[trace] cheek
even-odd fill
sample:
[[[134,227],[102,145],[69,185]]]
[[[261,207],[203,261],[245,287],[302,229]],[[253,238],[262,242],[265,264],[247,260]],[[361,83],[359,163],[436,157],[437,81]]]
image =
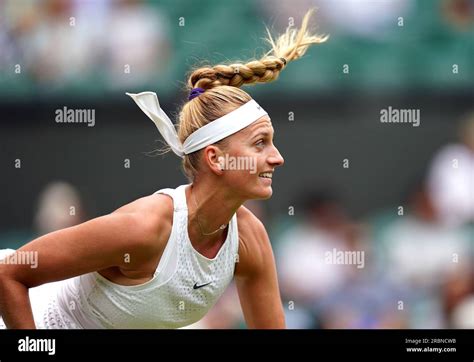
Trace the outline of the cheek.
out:
[[[239,144],[229,149],[229,155],[232,156],[241,157],[251,155],[255,152],[254,148],[250,145],[242,143]]]
[[[225,163],[228,168],[233,169],[233,173],[237,174],[241,177],[245,178],[254,177],[262,168],[264,166],[265,160],[262,153],[257,151],[254,146],[250,145],[243,145],[243,144],[238,147],[233,147],[231,150],[230,148],[228,153],[225,153],[224,158]]]

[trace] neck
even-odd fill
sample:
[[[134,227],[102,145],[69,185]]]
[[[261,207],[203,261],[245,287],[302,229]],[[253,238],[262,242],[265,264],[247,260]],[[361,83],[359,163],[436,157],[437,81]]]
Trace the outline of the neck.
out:
[[[219,231],[211,235],[203,235],[202,232],[209,233],[219,229],[220,225],[228,225],[231,219],[243,202],[239,200],[230,198],[231,192],[225,188],[206,182],[194,182],[191,186],[186,188],[186,198],[188,209],[188,230],[191,240],[199,244],[213,244],[223,240],[223,236],[227,234],[227,228]]]

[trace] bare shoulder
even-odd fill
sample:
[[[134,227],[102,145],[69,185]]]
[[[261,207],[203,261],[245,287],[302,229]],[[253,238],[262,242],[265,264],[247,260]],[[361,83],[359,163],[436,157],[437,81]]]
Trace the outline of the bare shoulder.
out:
[[[167,241],[171,232],[173,220],[173,201],[171,197],[163,194],[154,194],[140,198],[125,205],[114,211],[112,214],[132,214],[138,225],[149,237],[142,238],[146,241],[151,242],[155,247],[161,243],[156,243],[157,238],[163,242]]]
[[[239,235],[245,239],[254,239],[256,235],[266,231],[263,224],[249,209],[242,205],[237,212],[238,225]]]
[[[172,217],[173,211],[173,203],[172,199],[168,195],[162,194],[153,194],[138,199],[131,202],[121,207],[114,211],[114,213],[124,213],[149,212],[158,212],[162,217],[166,214]]]
[[[18,281],[29,287],[37,286],[42,284],[65,279],[95,271],[100,271],[112,281],[118,281],[117,275],[125,281],[125,285],[130,285],[130,279],[139,280],[145,279],[153,273],[168,239],[171,229],[173,213],[172,200],[165,196],[159,195],[152,195],[134,201],[109,214],[92,219],[78,225],[56,231],[42,236],[24,245],[20,250],[25,251],[34,251],[42,262],[33,272],[27,268],[18,267],[8,268],[7,278]],[[6,275],[5,270],[0,267],[0,274]]]
[[[239,240],[239,261],[236,267],[236,276],[238,277],[248,275],[260,268],[265,266],[265,262],[268,257],[272,255],[272,251],[270,241],[264,225],[248,208],[241,206],[237,212]]]

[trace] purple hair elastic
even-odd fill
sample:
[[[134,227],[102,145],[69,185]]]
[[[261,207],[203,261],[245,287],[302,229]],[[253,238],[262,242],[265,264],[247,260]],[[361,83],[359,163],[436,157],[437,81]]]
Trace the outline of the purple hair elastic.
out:
[[[188,98],[188,100],[191,100],[203,93],[206,91],[202,88],[197,87],[199,88],[194,88],[192,89]]]

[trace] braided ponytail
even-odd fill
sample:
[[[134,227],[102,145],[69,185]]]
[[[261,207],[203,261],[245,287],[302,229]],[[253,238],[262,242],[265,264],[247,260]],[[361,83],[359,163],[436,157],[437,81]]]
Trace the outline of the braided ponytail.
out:
[[[239,88],[245,84],[265,83],[273,81],[277,79],[281,71],[289,62],[302,57],[310,45],[322,43],[327,40],[328,36],[312,35],[307,31],[309,22],[314,10],[312,9],[305,14],[300,30],[288,27],[285,33],[279,37],[275,42],[267,28],[267,41],[273,48],[259,60],[255,60],[242,64],[218,65],[211,67],[206,67],[200,68],[194,71],[189,78],[187,86],[192,89],[197,87],[207,89],[223,85],[231,86]]]
[[[188,136],[198,129],[234,110],[251,100],[250,96],[239,87],[246,85],[275,81],[288,63],[302,57],[310,45],[322,43],[327,40],[327,36],[312,35],[308,30],[309,21],[314,10],[310,10],[305,15],[300,29],[287,28],[286,32],[274,40],[267,28],[268,37],[266,40],[272,47],[260,60],[253,60],[243,64],[218,65],[211,67],[204,67],[194,70],[189,77],[187,84],[188,91],[200,87],[204,92],[198,96],[194,96],[189,102],[185,103],[179,115],[178,136],[183,143]],[[194,181],[200,170],[201,150],[185,156],[183,160],[183,168],[190,181]],[[217,143],[225,148],[225,139]]]

